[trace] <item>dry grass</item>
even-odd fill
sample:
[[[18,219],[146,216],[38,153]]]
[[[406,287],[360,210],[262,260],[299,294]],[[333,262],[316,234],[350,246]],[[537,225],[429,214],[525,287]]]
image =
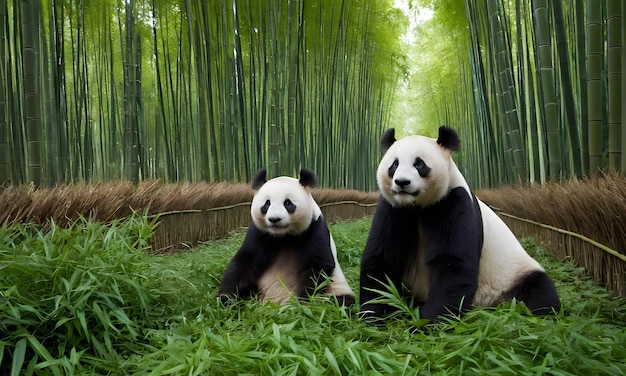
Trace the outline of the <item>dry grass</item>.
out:
[[[618,173],[613,172],[600,176],[596,176],[583,180],[571,180],[564,182],[539,185],[507,187],[494,190],[487,190],[476,192],[481,199],[505,213],[580,234],[606,246],[622,254],[626,254],[626,178]],[[519,237],[532,236],[539,242],[544,243],[560,257],[571,258],[586,268],[594,278],[618,295],[626,297],[626,262],[581,239],[514,218],[502,217]]]
[[[0,190],[0,223],[32,222],[45,225],[52,220],[62,227],[82,216],[98,222],[108,222],[116,218],[126,217],[133,211],[146,211],[150,215],[158,215],[159,224],[152,241],[153,252],[163,252],[192,246],[200,242],[221,237],[232,232],[248,226],[250,221],[249,206],[254,193],[248,184],[220,182],[214,183],[203,182],[193,183],[166,183],[156,180],[146,180],[135,186],[126,181],[117,181],[95,184],[76,183],[47,189],[36,189],[31,186],[12,186]],[[329,222],[372,214],[378,199],[378,193],[367,193],[350,190],[315,189],[313,194]]]

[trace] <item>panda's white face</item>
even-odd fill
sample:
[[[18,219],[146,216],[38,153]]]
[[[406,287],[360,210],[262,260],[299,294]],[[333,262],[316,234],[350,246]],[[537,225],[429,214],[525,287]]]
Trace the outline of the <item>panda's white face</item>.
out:
[[[303,187],[297,179],[288,177],[278,177],[265,182],[258,190],[253,199],[251,207],[251,216],[256,226],[262,231],[270,234],[274,236],[297,235],[305,231],[310,225],[315,214],[315,210],[316,206],[309,191]]]
[[[377,170],[377,180],[380,191],[384,198],[394,207],[413,206],[426,207],[436,203],[449,192],[450,178],[451,151],[441,145],[434,139],[422,136],[408,136],[400,140],[393,142],[384,155]]]

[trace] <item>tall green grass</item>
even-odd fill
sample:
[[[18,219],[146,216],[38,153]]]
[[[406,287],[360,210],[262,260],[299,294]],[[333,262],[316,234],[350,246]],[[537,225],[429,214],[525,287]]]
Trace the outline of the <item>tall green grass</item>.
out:
[[[547,269],[561,293],[564,312],[552,318],[532,317],[522,304],[511,302],[492,309],[476,309],[461,318],[426,326],[414,334],[411,329],[421,325],[417,313],[409,307],[380,326],[367,325],[356,317],[357,309],[340,307],[328,298],[317,297],[280,306],[247,301],[222,308],[215,296],[226,264],[244,238],[239,232],[225,240],[210,242],[192,251],[164,256],[152,256],[145,252],[154,224],[138,213],[125,220],[102,226],[82,219],[65,229],[51,225],[45,230],[27,224],[0,228],[0,367],[7,374],[149,374],[157,375],[272,374],[543,374],[565,375],[626,373],[625,301],[612,299],[609,293],[595,285],[581,269],[552,258],[528,239],[522,243]],[[346,277],[357,293],[360,256],[371,222],[371,218],[331,226]]]

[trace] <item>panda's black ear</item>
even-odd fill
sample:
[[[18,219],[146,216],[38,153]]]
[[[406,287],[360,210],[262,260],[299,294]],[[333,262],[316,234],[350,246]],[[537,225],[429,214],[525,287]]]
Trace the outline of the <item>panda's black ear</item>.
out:
[[[384,155],[391,145],[396,141],[395,136],[395,130],[394,128],[390,128],[386,130],[381,138],[380,143],[380,150],[382,155]]]
[[[266,180],[267,169],[266,168],[262,168],[257,171],[257,172],[251,184],[251,185],[254,190],[258,190],[261,186],[265,184]]]
[[[313,188],[317,187],[318,184],[318,180],[316,174],[311,170],[304,168],[302,168],[300,172],[300,177],[299,181],[302,186],[306,187]]]
[[[456,131],[449,127],[445,126],[441,126],[439,129],[437,143],[443,147],[449,150],[454,151],[458,151],[460,148],[460,140],[458,135]]]

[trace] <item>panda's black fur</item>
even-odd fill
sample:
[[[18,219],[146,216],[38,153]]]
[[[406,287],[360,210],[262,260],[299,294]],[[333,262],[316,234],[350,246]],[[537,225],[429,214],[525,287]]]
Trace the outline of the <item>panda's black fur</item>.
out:
[[[459,139],[455,130],[441,126],[437,141],[419,136],[411,136],[389,154],[388,150],[396,142],[393,129],[388,130],[381,139],[381,150],[383,154],[377,177],[381,194],[362,258],[360,284],[361,315],[366,318],[382,317],[394,309],[388,305],[375,302],[381,295],[374,290],[385,290],[390,281],[398,288],[405,286],[406,295],[414,298],[420,306],[420,318],[431,320],[446,314],[458,314],[474,305],[491,306],[514,298],[524,302],[534,314],[549,314],[560,309],[559,299],[553,283],[546,273],[523,249],[517,240],[500,219],[471,193],[467,184],[449,156],[459,148]],[[486,232],[485,224],[497,231]]]
[[[241,247],[228,264],[220,285],[219,294],[222,301],[226,302],[231,299],[257,297],[262,300],[269,300],[279,304],[285,302],[292,296],[305,297],[318,291],[318,284],[330,278],[328,285],[322,290],[325,294],[336,296],[340,303],[348,305],[354,304],[355,298],[338,264],[334,242],[319,208],[311,196],[309,189],[317,185],[317,177],[312,171],[302,168],[299,181],[285,177],[280,177],[266,183],[266,169],[262,169],[256,174],[251,187],[256,191],[251,210],[252,220]],[[285,229],[272,226],[286,221],[289,225]],[[280,205],[277,210],[271,211],[271,205]],[[276,203],[269,199],[275,197],[281,201]],[[272,218],[266,218],[269,213],[274,213]]]

